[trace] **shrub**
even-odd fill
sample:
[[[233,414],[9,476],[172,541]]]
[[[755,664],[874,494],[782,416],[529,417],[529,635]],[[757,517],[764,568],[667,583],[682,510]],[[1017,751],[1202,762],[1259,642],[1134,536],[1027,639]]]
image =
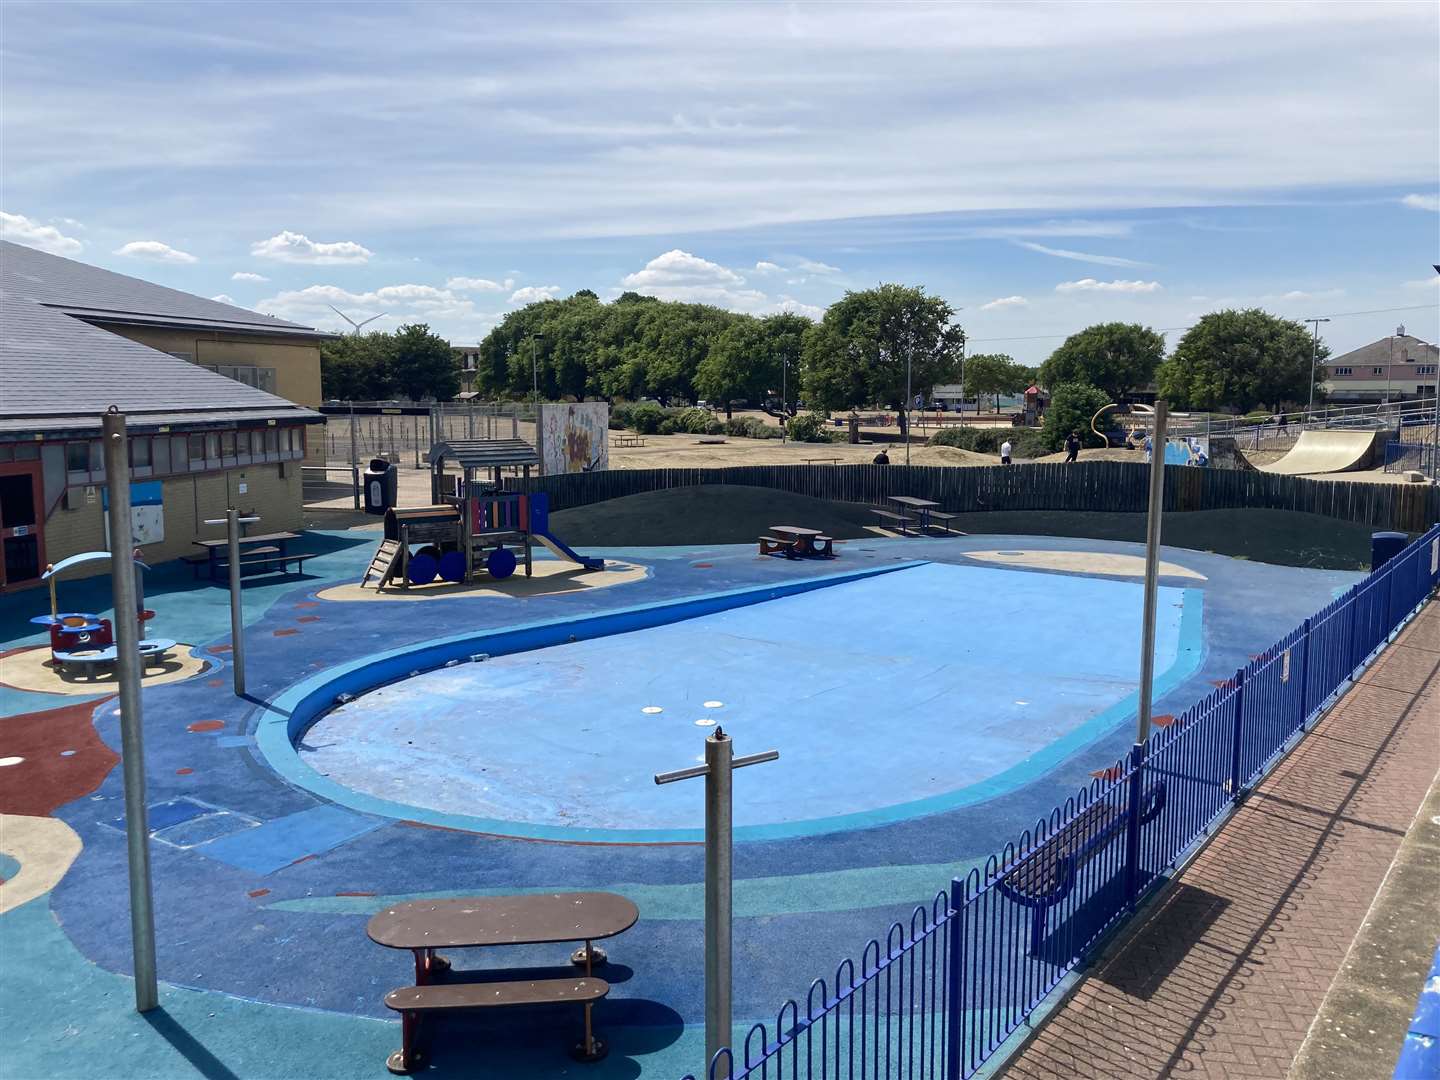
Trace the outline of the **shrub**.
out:
[[[1090,426],[1091,419],[1097,411],[1108,403],[1109,399],[1104,392],[1089,385],[1070,383],[1053,387],[1042,430],[1050,452],[1060,449],[1071,430],[1079,434],[1082,446],[1099,446],[1106,444],[1094,434]]]
[[[663,422],[667,420],[666,412],[657,405],[647,403],[629,406],[627,410],[628,419],[627,423],[630,428],[640,434],[654,434],[659,433]]]
[[[674,411],[670,417],[676,433],[711,434],[711,428],[719,424],[708,410],[699,408],[685,408]]]
[[[766,424],[757,417],[748,416],[744,417],[733,418],[723,424],[723,432],[730,436],[759,439],[779,438],[781,433],[778,427]]]
[[[976,452],[998,454],[1000,445],[1011,435],[1013,428],[983,428],[964,426],[957,426],[942,430],[928,440],[930,445],[955,447]]]
[[[790,439],[799,442],[820,443],[836,441],[837,433],[826,428],[826,417],[822,413],[810,412],[791,418],[787,423],[787,431]]]
[[[1012,457],[1017,458],[1033,458],[1042,456],[1050,452],[1045,432],[1040,428],[1013,428],[1008,431],[1012,446]]]

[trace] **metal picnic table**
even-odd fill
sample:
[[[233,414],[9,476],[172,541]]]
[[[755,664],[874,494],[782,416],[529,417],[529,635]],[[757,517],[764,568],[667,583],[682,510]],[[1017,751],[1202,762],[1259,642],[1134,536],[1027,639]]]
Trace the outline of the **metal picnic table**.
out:
[[[207,567],[212,581],[222,580],[222,571],[228,571],[228,540],[223,538],[215,540],[195,540],[194,544],[205,549],[208,559]],[[274,533],[243,536],[238,539],[241,547],[260,545],[272,545],[277,549],[274,553],[277,559],[283,559],[288,553],[286,549],[289,541],[300,538],[300,534],[292,532],[279,532]]]
[[[887,500],[900,506],[904,510],[917,512],[919,520],[918,530],[923,532],[930,527],[930,512],[942,505],[938,502],[911,496],[890,496]]]
[[[374,914],[367,926],[368,937],[384,947],[413,950],[417,985],[427,985],[435,973],[449,968],[449,961],[434,954],[437,949],[468,948],[581,941],[585,944],[571,959],[583,964],[590,975],[592,962],[604,962],[604,953],[592,947],[591,942],[617,935],[632,927],[639,917],[636,905],[624,896],[605,892],[558,893],[407,901]]]
[[[770,530],[777,536],[783,539],[789,539],[795,541],[796,553],[802,555],[815,554],[814,542],[816,538],[824,535],[822,531],[799,526],[785,525],[770,525]]]

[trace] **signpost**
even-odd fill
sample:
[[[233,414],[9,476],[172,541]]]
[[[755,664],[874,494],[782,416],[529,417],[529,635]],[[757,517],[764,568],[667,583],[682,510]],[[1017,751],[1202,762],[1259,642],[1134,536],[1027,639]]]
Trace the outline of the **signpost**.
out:
[[[158,1007],[153,902],[148,842],[148,817],[146,804],[141,693],[140,621],[134,616],[137,610],[136,569],[124,553],[130,552],[131,520],[128,438],[124,416],[113,406],[102,418],[102,441],[106,481],[109,489],[108,518],[111,542],[111,575],[113,596],[117,678],[119,689],[121,742],[136,1008],[143,1013]]]
[[[229,508],[225,519],[207,519],[204,523],[208,525],[227,525],[229,581],[232,636],[232,667],[234,692],[236,696],[245,696],[245,673],[240,553],[240,525],[256,523],[260,520],[258,516],[240,517],[237,509]]]
[[[775,750],[734,758],[732,740],[719,726],[705,741],[705,764],[654,776],[657,785],[703,776],[705,780],[705,957],[706,999],[706,1060],[708,1069],[721,1048],[729,1046],[732,1038],[731,1000],[732,922],[732,774],[735,769],[779,759],[779,752]]]

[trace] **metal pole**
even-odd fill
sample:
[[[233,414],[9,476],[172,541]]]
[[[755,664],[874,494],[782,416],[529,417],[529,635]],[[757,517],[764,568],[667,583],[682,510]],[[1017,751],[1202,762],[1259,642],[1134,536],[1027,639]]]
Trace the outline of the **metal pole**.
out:
[[[146,804],[141,691],[141,664],[134,574],[131,556],[131,511],[126,418],[113,408],[102,417],[102,438],[106,479],[109,490],[109,518],[112,585],[120,709],[120,720],[136,1009],[144,1013],[158,1007],[153,902],[148,842],[149,836]]]
[[[787,381],[788,367],[787,358],[782,354],[781,360],[782,364],[782,416],[781,420],[782,446],[786,442],[788,431],[788,390]]]
[[[913,357],[913,340],[907,353],[906,374],[906,393],[902,408],[902,416],[904,424],[904,432],[906,456],[906,465],[910,466],[910,434],[909,411],[911,400],[912,365]]]
[[[531,342],[532,346],[532,393],[533,399],[537,404],[539,400],[538,386],[537,337],[532,336]]]
[[[356,427],[356,420],[353,401],[350,406],[349,428],[350,438],[350,458],[352,481],[353,509],[357,511],[360,509],[360,491],[358,461],[358,439]]]
[[[706,742],[705,755],[708,770],[705,788],[705,825],[707,840],[705,852],[705,918],[707,929],[705,948],[706,993],[706,1061],[710,1062],[719,1049],[731,1043],[732,943],[732,771],[733,741],[718,729]]]
[[[1156,399],[1154,415],[1147,523],[1140,677],[1136,745],[1142,749],[1150,736],[1154,669],[1154,649],[1159,553],[1163,507],[1165,443],[1169,403],[1164,399]]]
[[[1330,321],[1330,318],[1312,318],[1303,321],[1313,324],[1312,349],[1312,360],[1309,399],[1309,404],[1307,410],[1307,418],[1313,413],[1315,377],[1318,349],[1318,329],[1320,323]]]
[[[231,617],[233,686],[236,696],[243,696],[245,692],[245,669],[239,533],[240,529],[239,511],[232,507],[226,511],[229,569],[229,582]]]
[[[733,758],[733,741],[719,726],[706,740],[704,764],[654,776],[657,785],[703,776],[705,780],[705,961],[706,992],[706,1080],[726,1080],[730,1074],[711,1076],[708,1071],[720,1050],[730,1045],[732,1030],[732,884],[733,823],[732,770],[779,759],[779,752],[774,750]]]

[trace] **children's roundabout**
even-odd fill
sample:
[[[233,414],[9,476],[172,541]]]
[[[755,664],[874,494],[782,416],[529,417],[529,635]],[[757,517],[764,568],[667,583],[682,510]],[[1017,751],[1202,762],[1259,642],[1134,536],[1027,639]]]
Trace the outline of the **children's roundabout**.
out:
[[[702,799],[699,784],[655,785],[654,774],[695,764],[709,734],[722,727],[740,754],[778,748],[780,760],[735,774],[735,1038],[945,888],[1121,757],[1132,743],[1144,549],[1110,541],[993,536],[845,541],[833,559],[760,557],[753,546],[593,550],[602,570],[536,553],[531,575],[386,592],[356,585],[376,556],[374,533],[311,532],[304,577],[246,581],[246,696],[231,693],[228,593],[171,565],[146,571],[147,636],[182,643],[145,677],[144,730],[161,1010],[133,1011],[117,699],[105,677],[62,679],[35,624],[39,593],[1,599],[0,949],[10,1077],[381,1077],[401,1034],[385,994],[411,981],[410,957],[366,937],[370,918],[406,901],[613,892],[633,903],[639,921],[605,942],[607,995],[593,1010],[609,1055],[590,1065],[569,1056],[581,1010],[512,1010],[439,1019],[425,1075],[678,1077],[702,1069],[704,1054]],[[1167,547],[1162,555],[1156,641],[1156,719],[1161,725],[1361,577],[1356,573],[1279,567]],[[543,972],[570,965],[568,945],[540,943],[454,952],[456,968]],[[64,582],[65,608],[113,619],[106,576]]]

